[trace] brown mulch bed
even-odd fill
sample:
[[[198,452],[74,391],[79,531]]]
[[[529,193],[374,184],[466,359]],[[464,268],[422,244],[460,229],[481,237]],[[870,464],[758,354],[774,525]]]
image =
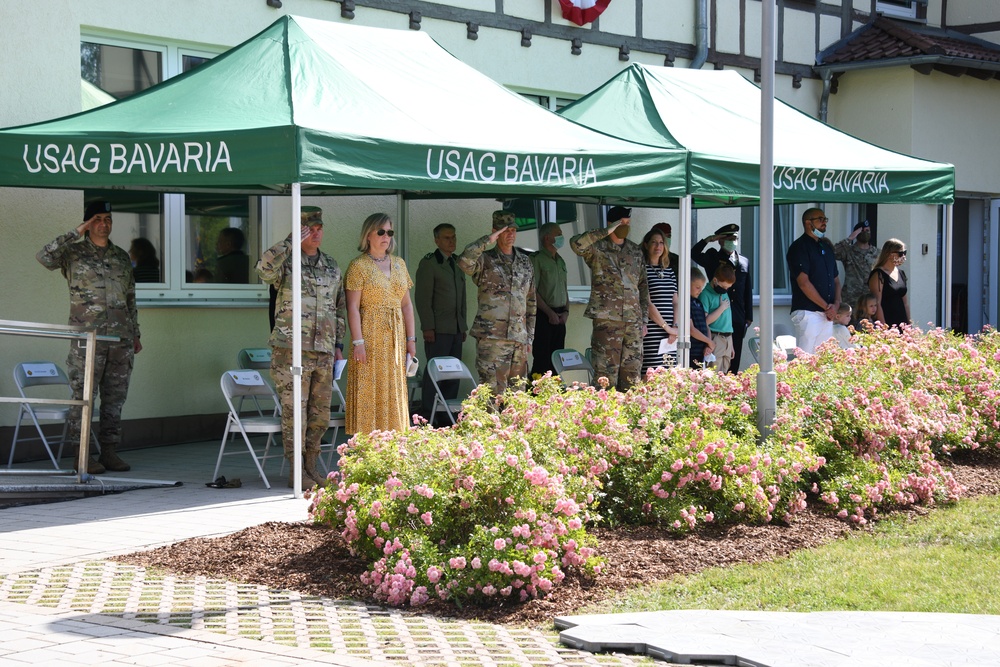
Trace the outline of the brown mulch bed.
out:
[[[659,528],[642,527],[593,530],[608,567],[596,581],[572,574],[545,599],[494,608],[459,607],[432,601],[419,612],[500,623],[541,625],[550,623],[554,616],[577,614],[585,605],[610,599],[622,591],[711,567],[772,560],[795,550],[819,546],[855,529],[850,525],[810,508],[787,525],[709,527],[681,537]],[[322,526],[270,522],[220,538],[187,540],[169,546],[115,558],[118,562],[161,569],[180,574],[207,576],[340,599],[372,601],[360,580],[365,565],[351,556],[337,533]],[[1000,494],[1000,453],[963,452],[955,456],[950,469],[971,496]],[[918,508],[914,514],[927,513]]]

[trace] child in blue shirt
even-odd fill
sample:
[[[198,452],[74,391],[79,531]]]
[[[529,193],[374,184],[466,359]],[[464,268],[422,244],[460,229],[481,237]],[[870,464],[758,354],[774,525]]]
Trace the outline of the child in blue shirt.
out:
[[[701,292],[699,299],[707,315],[707,321],[714,348],[717,370],[722,373],[728,372],[735,353],[732,336],[733,332],[731,305],[728,291],[735,283],[735,267],[727,261],[720,262],[711,281],[710,286]]]

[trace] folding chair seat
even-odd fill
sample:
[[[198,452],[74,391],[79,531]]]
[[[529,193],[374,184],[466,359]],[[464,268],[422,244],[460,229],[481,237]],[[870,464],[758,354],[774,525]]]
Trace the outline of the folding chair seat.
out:
[[[794,352],[797,346],[797,341],[795,336],[782,334],[775,337],[775,347],[785,353],[786,357],[789,361],[795,358]]]
[[[8,469],[12,466],[18,442],[41,441],[54,467],[58,469],[58,459],[62,457],[63,448],[66,442],[71,406],[44,405],[21,403],[19,409],[8,461]],[[43,387],[66,386],[66,396],[72,398],[72,391],[68,376],[62,368],[53,362],[45,361],[34,361],[17,364],[12,373],[21,398],[42,398],[42,396],[29,396],[26,390]],[[41,421],[62,422],[62,430],[58,440],[44,434]],[[20,429],[23,421],[26,417],[31,419],[39,437],[21,437]],[[91,441],[96,453],[100,452],[99,442],[91,431]],[[54,454],[51,445],[58,442],[58,451]]]
[[[278,455],[269,455],[269,451],[276,435],[281,436],[280,404],[275,391],[263,378],[258,370],[228,370],[221,376],[220,385],[229,409],[229,413],[218,456],[213,479],[217,479],[223,456],[243,453],[241,452],[225,452],[231,434],[239,432],[266,488],[271,488],[263,469],[263,464],[267,459]],[[273,401],[275,407],[271,415],[260,414],[242,417],[234,401],[246,397],[261,397]],[[268,434],[263,451],[259,454],[250,441],[249,434]]]
[[[452,424],[456,424],[455,415],[461,413],[462,403],[469,392],[462,392],[460,386],[459,397],[452,399],[445,399],[439,383],[444,381],[455,380],[459,381],[468,380],[471,385],[469,389],[476,386],[475,379],[468,367],[458,358],[450,356],[429,359],[424,372],[429,375],[435,394],[429,420],[432,424],[438,412],[447,412]]]
[[[580,352],[571,348],[564,348],[552,352],[551,359],[556,372],[563,380],[565,385],[567,379],[564,373],[571,372],[586,372],[587,376],[587,384],[593,383],[593,378],[594,370],[589,359],[580,354]]]

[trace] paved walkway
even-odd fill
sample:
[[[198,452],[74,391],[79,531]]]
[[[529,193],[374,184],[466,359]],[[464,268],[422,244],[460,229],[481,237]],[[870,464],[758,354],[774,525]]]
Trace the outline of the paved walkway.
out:
[[[995,667],[1000,661],[1000,616],[873,613],[793,614],[698,611],[559,618],[564,644],[552,629],[516,628],[412,614],[347,600],[335,600],[203,577],[177,576],[110,561],[109,557],[198,537],[219,536],[268,521],[301,521],[307,518],[307,501],[292,499],[274,460],[270,464],[272,488],[265,490],[247,456],[227,458],[221,474],[244,481],[241,489],[206,488],[214,467],[218,444],[206,443],[127,452],[133,471],[103,476],[103,480],[141,477],[183,482],[182,486],[148,488],[64,502],[0,509],[0,665],[286,665],[304,664],[493,667],[500,665],[627,666],[649,663],[640,653],[678,662],[804,667],[911,666]],[[638,652],[592,654],[590,650]]]
[[[216,442],[126,452],[133,471],[100,476],[106,481],[112,478],[148,478],[183,482],[182,486],[148,488],[76,500],[0,509],[0,665],[43,664],[159,665],[312,664],[359,665],[385,664],[494,666],[499,665],[637,665],[645,660],[632,655],[596,655],[559,645],[556,633],[549,629],[512,628],[415,615],[349,601],[341,601],[200,577],[173,576],[106,560],[112,556],[169,544],[188,538],[218,536],[269,521],[301,521],[307,519],[307,501],[293,499],[275,460],[266,467],[273,488],[265,489],[247,456],[227,457],[220,474],[241,479],[244,486],[234,489],[208,489],[218,449]]]

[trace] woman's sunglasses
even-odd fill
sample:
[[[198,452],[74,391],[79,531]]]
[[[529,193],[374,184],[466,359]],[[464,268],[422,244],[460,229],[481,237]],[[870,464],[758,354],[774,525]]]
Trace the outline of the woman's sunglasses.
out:
[[[896,253],[897,255],[905,257],[907,255],[907,251],[905,250],[901,251],[896,251]]]
[[[394,235],[394,230],[377,229],[377,235],[379,236],[383,236],[388,235],[391,239]]]

